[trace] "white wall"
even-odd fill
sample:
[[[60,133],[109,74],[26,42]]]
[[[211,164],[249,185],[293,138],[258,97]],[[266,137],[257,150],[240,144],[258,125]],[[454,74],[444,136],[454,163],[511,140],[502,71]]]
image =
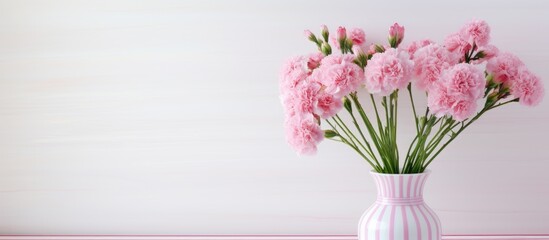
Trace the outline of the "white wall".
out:
[[[549,1],[404,1],[226,1],[67,1],[0,1],[0,234],[354,234],[358,218],[375,198],[375,188],[368,174],[369,168],[351,150],[332,142],[322,142],[318,156],[298,157],[285,143],[282,126],[283,113],[278,100],[277,76],[282,63],[289,56],[307,53],[315,49],[301,34],[304,27],[316,30],[321,23],[334,29],[339,25],[364,27],[370,42],[384,40],[389,25],[396,21],[407,27],[407,40],[429,37],[439,41],[473,17],[485,19],[492,25],[493,41],[499,47],[515,53],[549,85]],[[433,173],[427,187],[426,199],[439,214],[446,234],[491,233],[549,233],[549,154],[547,147],[549,102],[547,98],[539,107],[529,108],[514,105],[489,113],[446,150],[432,166]],[[403,144],[412,132],[411,121],[403,121],[400,126]],[[401,116],[410,111],[404,104]]]

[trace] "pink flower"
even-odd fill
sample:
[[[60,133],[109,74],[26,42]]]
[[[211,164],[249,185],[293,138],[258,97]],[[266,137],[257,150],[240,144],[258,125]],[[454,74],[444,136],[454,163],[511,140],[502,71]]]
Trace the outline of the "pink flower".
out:
[[[388,48],[384,53],[377,53],[369,60],[365,70],[366,79],[365,83],[366,87],[370,93],[377,93],[383,96],[387,96],[395,90],[405,88],[411,80],[413,67],[413,63],[406,52],[392,48]]]
[[[368,47],[367,54],[372,55],[376,53],[376,45],[374,44],[372,44]]]
[[[473,20],[465,25],[461,30],[460,33],[463,39],[467,41],[471,45],[475,44],[480,47],[487,45],[490,39],[490,27],[485,21],[481,20]]]
[[[414,73],[416,77],[415,85],[422,90],[428,90],[430,86],[438,80],[440,75],[442,71],[450,67],[458,62],[458,56],[441,47],[440,45],[433,43],[428,45],[417,50],[414,54]]]
[[[489,60],[495,57],[499,54],[499,49],[493,45],[487,44],[489,45],[482,46],[484,47],[479,48],[479,51],[482,51],[484,54],[485,55],[483,59]]]
[[[473,64],[480,64],[485,62],[495,57],[499,54],[499,49],[493,45],[488,44],[478,49],[478,53],[473,56],[474,57],[482,51],[483,57],[480,58],[472,61],[470,62]]]
[[[410,56],[410,60],[414,58],[414,54],[418,49],[434,43],[434,42],[428,39],[423,39],[425,40],[416,41],[412,42],[406,49]]]
[[[453,52],[460,54],[460,56],[463,56],[471,50],[472,46],[472,45],[465,40],[460,33],[454,33],[447,36],[444,41],[444,46],[448,51]]]
[[[535,106],[539,104],[543,98],[544,94],[544,87],[542,82],[539,77],[533,74],[524,66],[519,69],[516,80],[512,81],[511,88],[510,86],[511,93],[514,97],[519,98],[519,102],[523,105],[530,106]]]
[[[397,23],[394,23],[394,25],[390,27],[389,34],[389,39],[394,39],[397,45],[401,43],[403,39],[405,30],[403,26],[401,26]]]
[[[513,80],[517,78],[519,68],[525,65],[519,58],[514,55],[510,53],[502,53],[497,56],[489,60],[486,67],[487,72],[493,74],[493,78],[496,83],[506,83]]]
[[[427,103],[429,109],[435,116],[440,117],[450,113],[453,105],[456,101],[456,98],[448,93],[447,89],[442,83],[437,83],[431,88],[428,94]]]
[[[366,42],[366,38],[365,34],[363,30],[359,28],[353,28],[350,33],[347,37],[352,40],[353,44],[356,45],[360,45]]]
[[[308,72],[304,63],[304,56],[298,56],[290,59],[285,63],[281,71],[280,76],[279,82],[281,94],[285,95],[291,92],[302,82],[307,78]]]
[[[352,61],[356,58],[351,54],[345,54],[343,55],[329,55],[322,60],[320,67],[313,71],[313,77],[325,86],[324,92],[334,95],[334,97],[340,98],[354,91],[356,91],[364,79],[364,73],[362,69]]]
[[[310,155],[316,153],[317,149],[317,144],[323,140],[323,132],[320,127],[312,116],[307,118],[291,118],[286,121],[286,137],[288,142],[300,155],[305,154]]]
[[[321,87],[319,83],[313,81],[309,81],[305,84],[303,84],[298,87],[295,92],[290,98],[293,103],[295,114],[296,116],[301,117],[313,114],[315,107],[317,103]]]
[[[482,97],[486,84],[483,72],[479,69],[473,65],[462,63],[454,66],[450,68],[443,72],[441,76],[441,80],[447,87],[449,94],[457,96],[461,99],[469,99],[476,100]]]
[[[338,26],[337,33],[337,39],[338,41],[342,39],[345,39],[346,37],[346,31],[345,27],[340,26],[339,28]]]
[[[438,81],[432,85],[428,92],[428,106],[431,112],[438,117],[445,115],[449,115],[458,121],[462,121],[470,117],[475,113],[477,105],[477,100],[483,97],[483,92],[485,88],[485,82],[482,71],[473,65],[462,63],[451,67],[443,71],[440,77],[440,81]]]
[[[476,110],[477,105],[475,100],[467,98],[461,98],[457,95],[453,95],[448,92],[448,89],[442,84],[438,83],[433,86],[429,92],[427,100],[427,104],[430,110],[435,116],[440,117],[445,115],[449,115],[453,117],[456,121],[462,121],[468,118],[474,114]]]
[[[334,116],[342,107],[342,100],[339,98],[335,98],[334,96],[329,94],[323,93],[318,97],[318,101],[315,109],[315,113],[326,119]]]
[[[291,118],[296,117],[297,113],[296,108],[296,103],[295,96],[292,92],[292,94],[281,95],[280,97],[281,103],[282,103],[286,119],[287,118]]]
[[[324,54],[323,54],[319,52],[311,54],[310,54],[307,59],[307,66],[309,70],[313,70],[319,66],[321,61],[324,57]]]
[[[472,116],[476,111],[477,105],[476,101],[475,101],[468,99],[460,99],[453,103],[451,110],[450,111],[450,115],[457,121],[462,121]]]

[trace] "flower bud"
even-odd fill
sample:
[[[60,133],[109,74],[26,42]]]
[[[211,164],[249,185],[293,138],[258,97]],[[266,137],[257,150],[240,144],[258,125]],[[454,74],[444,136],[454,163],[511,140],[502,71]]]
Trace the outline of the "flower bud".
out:
[[[318,41],[315,35],[309,30],[305,30],[304,33],[307,38],[311,41],[317,43],[318,43]]]
[[[389,34],[389,42],[391,46],[392,47],[396,47],[402,42],[404,35],[405,30],[403,26],[401,26],[397,23],[394,24],[394,25],[390,27]]]
[[[338,135],[335,131],[331,130],[324,130],[324,137],[327,138],[332,138],[338,136]]]
[[[347,97],[343,97],[343,105],[346,110],[351,113],[352,113],[352,107],[351,102]]]
[[[340,41],[346,38],[346,31],[345,27],[340,26],[339,28],[338,26],[337,33],[337,39]]]
[[[332,53],[332,51],[331,47],[327,42],[323,42],[321,46],[321,52],[326,56]]]
[[[375,51],[381,53],[385,51],[385,48],[383,46],[379,45],[375,45]]]
[[[473,58],[476,59],[480,59],[486,57],[486,53],[485,55],[484,51],[480,50],[482,51],[477,52]]]
[[[362,67],[365,67],[368,57],[364,52],[361,46],[355,45],[352,48],[353,53],[355,54],[356,58],[355,60],[358,65]]]
[[[329,35],[329,31],[326,25],[321,25],[321,33],[323,37],[325,42],[328,42]]]
[[[352,48],[352,50],[356,57],[357,55],[357,57],[362,54],[363,55],[364,55],[364,51],[362,50],[361,46],[357,45],[353,45]]]
[[[489,107],[493,105],[493,104],[499,100],[498,95],[499,97],[499,93],[495,91],[493,92],[492,93],[488,95],[485,105],[485,107]]]

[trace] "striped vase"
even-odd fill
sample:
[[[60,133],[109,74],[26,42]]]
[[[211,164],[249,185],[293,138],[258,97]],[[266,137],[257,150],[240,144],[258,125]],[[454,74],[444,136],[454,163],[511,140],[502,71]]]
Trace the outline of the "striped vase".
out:
[[[441,240],[441,225],[437,216],[431,208],[426,205],[423,199],[423,188],[426,180],[430,172],[427,169],[424,173],[416,174],[382,174],[371,172],[377,186],[378,196],[376,201],[361,217],[358,228],[358,232],[359,240]]]

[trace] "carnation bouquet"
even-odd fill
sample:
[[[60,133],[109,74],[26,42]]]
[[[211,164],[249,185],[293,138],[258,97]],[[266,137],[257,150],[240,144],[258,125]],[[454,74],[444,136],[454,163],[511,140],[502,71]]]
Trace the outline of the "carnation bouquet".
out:
[[[364,31],[358,28],[348,31],[343,27],[338,28],[336,34],[330,35],[327,26],[322,26],[320,36],[305,30],[306,37],[315,44],[319,52],[292,58],[284,65],[280,78],[281,99],[285,112],[285,127],[288,143],[300,154],[312,154],[316,152],[318,143],[325,138],[347,145],[361,156],[377,173],[398,174],[422,173],[443,150],[469,126],[487,112],[514,102],[528,106],[535,106],[542,100],[544,93],[543,84],[539,77],[532,73],[518,57],[508,52],[501,52],[490,43],[490,28],[485,21],[475,20],[468,23],[458,31],[447,36],[442,44],[428,40],[415,41],[403,47],[404,28],[396,23],[389,29],[388,44],[367,44]],[[413,114],[415,125],[415,136],[404,154],[400,153],[397,146],[398,103],[403,98],[410,100],[412,109],[407,114]],[[427,105],[424,109],[415,105],[413,91],[418,91],[427,98]]]

